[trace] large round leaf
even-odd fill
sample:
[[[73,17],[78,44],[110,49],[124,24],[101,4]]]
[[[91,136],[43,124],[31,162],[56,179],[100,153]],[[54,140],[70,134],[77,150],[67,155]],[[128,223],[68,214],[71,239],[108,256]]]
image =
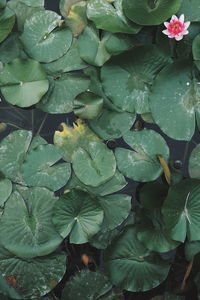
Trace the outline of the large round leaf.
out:
[[[189,241],[193,241],[200,240],[200,181],[193,179],[187,179],[171,187],[168,194],[163,206],[162,211],[167,230],[172,238],[177,241],[184,242],[187,235]]]
[[[73,169],[76,175],[80,181],[89,186],[96,187],[104,183],[109,180],[114,176],[116,169],[116,161],[113,152],[107,148],[105,144],[101,142],[89,142],[87,150],[81,147],[76,150],[72,156],[72,161]]]
[[[141,28],[141,27],[135,24],[130,22],[124,15],[122,11],[122,0],[117,0],[112,3],[106,0],[91,0],[88,2],[87,9],[87,17],[94,22],[97,28],[100,29],[106,30],[112,32],[132,33],[133,34],[138,32]]]
[[[19,296],[15,297],[15,299],[32,299],[39,298],[51,291],[56,285],[60,282],[64,275],[66,270],[66,254],[62,252],[55,253],[48,256],[29,259],[21,259],[17,257],[6,251],[2,251],[1,247],[0,258],[0,271],[4,276],[4,277],[13,287],[15,291],[19,293]]]
[[[66,113],[73,111],[73,101],[76,96],[80,93],[88,89],[89,85],[90,82],[88,78],[87,78],[81,74],[65,74],[58,78],[50,78],[50,85],[49,90],[46,94],[38,104],[37,107],[43,110],[44,111],[55,114]]]
[[[37,103],[47,91],[49,87],[49,84],[44,71],[41,65],[37,61],[29,59],[16,59],[12,62],[11,62],[4,66],[0,73],[0,79],[1,91],[6,100],[12,104],[17,105],[21,107],[28,107]]]
[[[154,45],[146,45],[144,46],[137,47],[126,53],[126,55],[122,54],[111,59],[102,69],[101,74],[102,84],[106,95],[112,102],[115,105],[119,108],[125,111],[131,112],[144,113],[149,112],[149,106],[148,101],[150,88],[156,73],[166,65],[171,60]]]
[[[163,157],[167,162],[169,155],[169,149],[165,141],[159,134],[151,130],[145,129],[141,131],[131,131],[122,137],[124,140],[133,150],[122,148],[117,148],[115,152],[118,167],[120,171],[127,177],[140,182],[152,181],[156,179],[161,175],[163,170],[161,165],[158,159],[158,155]]]
[[[30,56],[37,60],[41,62],[50,62],[55,60],[61,57],[67,52],[70,47],[72,40],[72,35],[70,30],[66,28],[62,28],[61,22],[61,17],[52,11],[42,11],[32,15],[29,19],[26,20],[24,27],[24,31],[21,38],[26,50]]]
[[[183,0],[182,3],[181,7],[179,11],[179,14],[184,14],[187,20],[191,22],[199,22],[200,20],[200,2],[198,0],[194,0],[186,1],[188,0]]]
[[[53,221],[58,231],[63,238],[70,234],[70,243],[80,244],[88,242],[89,238],[90,238],[100,230],[100,226],[103,220],[104,213],[101,207],[98,203],[97,199],[84,191],[73,190],[63,195],[56,204],[54,210]]]
[[[158,75],[152,88],[152,91],[150,95],[150,105],[153,118],[160,127],[163,132],[172,138],[179,140],[190,140],[194,133],[195,129],[194,98],[195,97],[191,71],[191,61],[178,61],[164,68]]]
[[[100,115],[96,118],[90,121],[89,120],[89,125],[94,132],[103,139],[107,140],[105,139],[119,138],[128,131],[132,126],[135,120],[136,116],[135,114],[125,113],[127,112],[120,113],[112,111],[104,108]]]
[[[164,281],[168,274],[170,266],[167,262],[162,261],[159,257],[154,255],[150,256],[150,252],[139,242],[136,236],[137,232],[133,226],[128,226],[124,231],[119,237],[115,239],[105,252],[105,258],[106,268],[108,272],[111,282],[121,288],[130,291],[134,292],[145,291],[149,290],[157,286]]]
[[[19,57],[21,57],[25,56],[25,54],[22,49],[22,46],[19,40],[19,34],[15,32],[14,32],[9,35],[9,36],[4,42],[0,44],[0,61],[5,64]]]
[[[200,144],[198,144],[193,150],[190,156],[189,161],[189,171],[190,177],[200,179]]]
[[[0,240],[4,247],[17,256],[23,258],[30,258],[38,256],[46,255],[54,251],[62,241],[61,236],[56,231],[51,221],[53,207],[57,199],[54,194],[45,188],[32,188],[18,187],[11,195],[5,204],[4,212],[0,220],[0,225],[1,229],[0,236]]]
[[[13,132],[3,139],[0,144],[0,170],[6,177],[15,182],[19,183],[23,183],[23,179],[20,168],[24,160],[32,139],[32,133],[29,131],[22,130],[18,130]]]
[[[50,189],[51,190],[55,191],[59,189],[65,185],[69,179],[71,174],[71,169],[70,164],[64,163],[60,163],[56,165],[54,164],[61,159],[63,155],[63,151],[57,148],[53,145],[41,145],[27,154],[26,159],[22,166],[22,173],[25,181],[28,186],[42,186]]]
[[[44,6],[44,0],[20,0],[21,2],[29,6],[34,7]]]
[[[7,35],[8,36],[12,29],[14,25],[15,21],[15,16],[13,12],[10,8],[6,7],[0,14],[0,42],[1,42],[6,39]]]
[[[3,206],[6,201],[9,197],[12,191],[12,184],[10,180],[8,179],[1,179],[0,182],[0,206]]]
[[[182,0],[123,0],[123,7],[125,15],[131,20],[136,23],[142,25],[158,25],[165,21],[179,10]]]
[[[55,131],[54,138],[54,143],[56,146],[64,151],[63,159],[70,162],[72,161],[72,156],[75,151],[80,147],[86,149],[88,148],[88,143],[91,141],[100,141],[100,140],[97,135],[92,132],[84,122],[83,123],[80,119],[75,122],[73,128],[68,126],[64,123],[61,123],[62,131]]]

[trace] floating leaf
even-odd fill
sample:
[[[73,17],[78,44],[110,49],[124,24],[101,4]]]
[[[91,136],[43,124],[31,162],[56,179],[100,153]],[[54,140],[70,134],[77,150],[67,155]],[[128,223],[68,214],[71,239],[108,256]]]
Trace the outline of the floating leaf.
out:
[[[140,26],[129,21],[124,15],[122,9],[122,0],[117,0],[112,3],[112,1],[102,0],[90,0],[89,2],[88,0],[87,11],[87,16],[90,20],[94,22],[97,28],[100,29],[106,30],[112,32],[132,33],[133,34],[137,33],[141,28]]]
[[[4,42],[0,44],[0,60],[2,63],[6,63],[10,62],[15,59],[19,57],[24,58],[26,57],[25,53],[23,52],[22,47],[19,40],[19,36],[16,32],[12,32]]]
[[[114,34],[110,33],[105,45],[108,52],[114,55],[120,54],[122,52],[126,50],[128,50],[137,44],[139,42],[131,35],[118,33]]]
[[[199,180],[191,179],[186,179],[175,185],[170,188],[166,199],[163,206],[162,211],[167,230],[170,234],[171,238],[177,241],[184,242],[187,235],[189,241],[195,241],[200,239],[200,220],[199,216],[200,206],[200,200],[199,196],[200,182]]]
[[[0,182],[0,206],[3,206],[6,201],[9,197],[12,191],[12,184],[10,180],[8,179],[1,179]]]
[[[192,261],[195,255],[198,255],[196,254],[200,253],[200,241],[190,242],[186,241],[185,246],[185,256],[188,261]]]
[[[121,148],[117,148],[115,152],[118,167],[121,173],[129,178],[141,182],[152,181],[158,178],[162,173],[162,168],[160,164],[158,159],[158,155],[161,155],[167,162],[169,155],[169,150],[167,145],[165,141],[159,134],[151,130],[145,129],[141,131],[131,131],[123,136],[124,141],[132,148],[132,150]]]
[[[200,170],[199,172],[200,164],[200,144],[198,144],[193,150],[190,156],[189,161],[189,171],[190,177],[200,179]]]
[[[79,118],[86,119],[92,119],[98,116],[100,113],[102,109],[104,101],[102,98],[95,94],[91,92],[87,91],[88,92],[84,92],[78,95],[74,101],[74,112]]]
[[[0,220],[1,229],[0,238],[3,245],[10,252],[22,258],[32,258],[37,256],[41,256],[49,254],[57,248],[62,241],[62,239],[55,229],[51,221],[53,207],[57,200],[53,193],[45,188],[36,187],[34,188],[27,188],[18,186],[5,203],[4,212]]]
[[[107,97],[110,99],[113,104],[124,111],[142,113],[150,112],[148,101],[150,89],[154,78],[157,72],[165,66],[171,60],[154,45],[146,45],[144,46],[137,47],[126,53],[126,55],[122,54],[111,59],[101,70],[101,77],[103,88]]]
[[[52,11],[42,11],[34,14],[28,19],[26,21],[24,27],[24,31],[21,37],[21,41],[22,41],[26,50],[31,57],[41,62],[50,62],[55,60],[59,58],[65,54],[69,49],[71,45],[72,39],[72,35],[70,30],[66,28],[62,28],[62,24],[61,17]]]
[[[182,3],[181,7],[179,11],[179,15],[184,14],[186,19],[191,22],[199,22],[200,20],[200,4],[198,0],[193,0],[187,1],[183,0]]]
[[[49,78],[50,86],[48,91],[37,106],[38,108],[42,109],[42,110],[53,114],[68,113],[72,111],[73,111],[73,101],[76,96],[80,93],[86,90],[89,86],[89,79],[81,74],[64,74],[60,76],[62,77],[54,78]]]
[[[97,187],[109,180],[114,176],[116,169],[116,163],[115,158],[113,152],[106,147],[106,145],[101,142],[90,142],[88,145],[86,150],[80,147],[73,153],[72,157],[72,161],[73,169],[75,173],[79,180],[85,184],[93,187]]]
[[[65,185],[69,179],[71,174],[71,169],[70,164],[64,163],[60,163],[55,165],[55,163],[61,159],[63,154],[63,151],[57,148],[53,145],[41,145],[31,151],[27,154],[26,159],[22,166],[22,173],[25,181],[28,186],[40,186],[48,188],[51,190],[55,191],[59,189]]]
[[[104,228],[105,229],[102,229],[89,240],[89,243],[94,247],[100,249],[106,249],[111,243],[114,238],[116,238],[119,233],[119,231],[116,227],[114,230],[108,230]]]
[[[180,7],[182,2],[182,0],[162,0],[158,1],[150,0],[123,0],[123,9],[125,14],[129,19],[138,24],[143,25],[158,25],[162,23],[172,16],[174,14],[176,14]]]
[[[15,16],[12,10],[8,7],[6,7],[0,14],[0,42],[1,42],[6,39],[6,38],[12,30],[13,27],[15,22]]]
[[[44,0],[21,0],[19,1],[29,6],[34,7],[38,7],[42,6],[43,8],[44,4]]]
[[[62,149],[63,151],[64,149],[64,154],[63,159],[69,162],[71,162],[73,153],[80,147],[87,149],[88,147],[88,143],[91,141],[100,141],[100,139],[90,130],[86,124],[79,119],[74,123],[74,127],[73,128],[68,126],[64,123],[61,123],[62,131],[55,131],[54,138],[54,143],[57,147]]]
[[[68,14],[66,20],[65,18],[65,23],[68,25],[72,32],[74,37],[76,37],[80,35],[80,34],[87,25],[87,20],[86,11],[87,5],[86,1],[78,1],[80,2],[75,1],[78,3],[74,3],[76,4],[70,6]]]
[[[70,243],[80,244],[88,242],[89,239],[100,230],[100,226],[103,220],[104,213],[101,207],[98,203],[97,199],[93,196],[85,192],[76,190],[72,190],[62,196],[56,204],[54,210],[53,221],[60,235],[64,238],[70,234]]]
[[[170,266],[167,262],[162,261],[158,256],[152,254],[145,248],[143,244],[139,242],[136,236],[137,232],[133,226],[128,226],[121,235],[112,242],[111,246],[109,246],[105,252],[105,263],[108,274],[110,279],[112,283],[121,288],[129,291],[136,292],[146,291],[156,287],[164,281],[168,274]]]
[[[43,95],[48,91],[49,85],[46,75],[41,65],[37,61],[29,59],[15,59],[15,60],[5,65],[0,72],[0,79],[1,91],[6,100],[7,101],[14,105],[17,105],[21,107],[28,107],[39,102]]]

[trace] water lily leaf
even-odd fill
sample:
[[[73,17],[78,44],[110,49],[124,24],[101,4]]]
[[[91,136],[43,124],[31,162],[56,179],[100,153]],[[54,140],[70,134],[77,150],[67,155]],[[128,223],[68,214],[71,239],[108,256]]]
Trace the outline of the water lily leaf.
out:
[[[64,252],[53,253],[53,254],[43,257],[39,257],[28,259],[21,259],[6,251],[1,250],[0,257],[0,272],[4,274],[4,278],[11,284],[16,292],[20,294],[17,297],[12,295],[15,299],[32,299],[39,298],[44,295],[51,291],[61,280],[65,273],[66,269],[66,256]],[[43,299],[46,300],[46,298]]]
[[[89,142],[87,149],[82,148],[80,147],[73,153],[72,157],[72,161],[73,169],[75,173],[79,180],[85,184],[93,187],[97,187],[109,180],[114,176],[116,169],[116,162],[115,157],[112,151],[108,149],[104,143],[100,142]]]
[[[0,44],[0,60],[2,63],[6,63],[10,62],[16,58],[25,58],[25,54],[22,49],[22,47],[19,40],[19,36],[16,32],[12,32],[4,42]]]
[[[101,207],[98,203],[97,199],[93,196],[85,192],[76,190],[73,190],[63,195],[56,204],[54,210],[53,221],[60,235],[64,238],[70,234],[70,243],[80,244],[88,242],[89,239],[100,230],[100,226],[103,220],[104,213]]]
[[[74,37],[76,37],[80,35],[83,30],[87,25],[87,20],[86,11],[87,5],[86,1],[80,1],[70,6],[68,14],[66,20],[65,18],[65,23],[68,25],[72,32]]]
[[[191,22],[199,22],[200,20],[200,4],[198,0],[190,0],[189,2],[185,0],[183,0],[182,3],[181,7],[179,11],[179,15],[184,14],[186,19]]]
[[[74,112],[77,117],[84,119],[92,119],[98,116],[100,113],[102,109],[104,101],[103,98],[102,98],[95,94],[91,92],[87,91],[80,94],[75,98],[74,103]]]
[[[200,144],[198,144],[193,150],[190,156],[189,161],[189,171],[190,177],[200,179],[200,173],[199,169],[200,165]]]
[[[115,0],[112,4],[110,1],[104,0],[91,0],[88,2],[87,9],[87,17],[92,21],[93,21],[98,29],[101,29],[116,33],[116,32],[129,33],[135,34],[136,33],[141,29],[141,27],[129,21],[124,15],[122,9],[122,0]]]
[[[1,295],[0,293],[1,300],[11,300],[9,299],[13,298],[15,299],[19,299],[21,298],[21,294],[20,296],[16,291],[13,286],[11,286],[7,280],[3,278],[2,274],[0,274],[0,283]],[[7,297],[8,296],[10,297],[12,298],[9,298]],[[5,294],[6,295],[7,295],[6,297]]]
[[[49,85],[46,75],[41,65],[37,61],[30,59],[15,59],[15,60],[5,65],[0,72],[0,77],[1,91],[6,100],[7,101],[14,105],[17,105],[21,107],[28,107],[39,102],[43,95],[48,91]]]
[[[117,237],[118,234],[119,236],[119,230],[116,228],[112,230],[108,230],[104,228],[103,228],[89,240],[89,243],[94,247],[98,249],[106,249],[111,243],[113,239]]]
[[[66,113],[73,111],[73,101],[76,96],[80,93],[84,91],[89,87],[89,83],[90,83],[89,79],[81,74],[64,74],[59,78],[52,78],[54,77],[49,78],[50,86],[48,91],[46,94],[38,104],[37,107],[43,110],[44,111],[55,114]]]
[[[6,0],[0,0],[0,8],[4,8],[6,5]]]
[[[1,179],[0,182],[0,206],[3,206],[6,201],[9,197],[12,191],[12,182],[8,179]]]
[[[169,271],[170,265],[166,261],[162,261],[157,255],[152,255],[137,238],[136,235],[137,234],[136,229],[132,226],[128,226],[121,235],[112,242],[111,246],[109,246],[105,252],[105,263],[107,272],[112,283],[121,288],[130,291],[134,292],[145,291],[149,290],[157,286],[163,282],[167,276]]]
[[[200,239],[199,228],[200,230],[200,217],[199,219],[200,203],[199,193],[200,187],[200,181],[193,179],[186,179],[175,185],[170,187],[168,195],[164,203],[162,210],[163,215],[166,227],[172,239],[177,241],[184,242],[187,235],[189,241],[195,241]]]
[[[32,133],[29,131],[22,130],[18,130],[11,133],[2,140],[0,144],[0,171],[8,178],[14,182],[21,183],[23,183],[23,180],[20,168],[24,160],[30,144],[31,142],[32,137]]]
[[[31,57],[41,62],[50,62],[55,60],[59,58],[65,54],[69,49],[71,45],[72,41],[72,34],[70,30],[62,27],[61,17],[57,14],[55,12],[46,10],[46,11],[37,12],[27,19],[24,25],[24,31],[21,37],[21,41],[22,41],[27,52]],[[34,31],[34,35],[32,34]]]
[[[105,183],[97,187],[93,187],[84,185],[76,176],[74,172],[72,172],[72,175],[70,179],[67,184],[67,188],[70,189],[76,188],[77,189],[81,189],[87,191],[92,194],[96,195],[103,196],[119,191],[127,185],[127,183],[123,175],[117,170],[116,171],[113,177]]]
[[[103,139],[107,140],[108,139],[119,138],[128,131],[132,126],[136,118],[136,115],[134,114],[123,112],[122,113],[114,112],[105,108],[98,117],[94,119],[89,121],[89,125],[92,130],[99,136]]]
[[[137,47],[126,53],[126,55],[121,54],[121,55],[113,57],[102,69],[101,74],[102,85],[106,95],[112,102],[116,106],[124,111],[141,113],[145,113],[150,111],[148,100],[151,85],[156,74],[161,69],[171,60],[154,45],[143,46]]]
[[[176,62],[165,67],[158,75],[152,88],[152,91],[150,95],[150,101],[151,111],[156,124],[158,124],[163,132],[172,138],[179,140],[190,140],[194,133],[195,128],[195,124],[194,105],[193,103],[195,95],[194,92],[194,86],[192,81],[191,70],[191,65],[190,61],[184,61],[186,60]]]
[[[60,0],[59,6],[61,14],[64,18],[67,18],[69,13],[72,6],[84,0]]]
[[[98,197],[99,203],[102,208],[103,208],[104,212],[104,219],[101,227],[104,229],[111,230],[115,228],[123,222],[128,216],[130,212],[131,208],[131,196],[124,194],[114,194],[116,195],[111,195],[102,197]]]
[[[82,59],[89,64],[96,66],[102,66],[111,56],[108,52],[105,47],[105,45],[108,35],[105,33],[102,34],[102,38],[100,39],[98,30],[93,26],[87,26],[84,30],[82,34],[79,36],[78,43],[79,54],[81,58]]]
[[[13,11],[8,7],[6,7],[0,14],[0,42],[1,42],[6,39],[6,38],[12,30],[13,27],[15,22],[15,16]]]
[[[199,70],[200,68],[200,34],[198,34],[193,41],[192,47],[193,57],[195,61],[195,63]]]
[[[54,191],[58,190],[66,184],[70,177],[71,173],[71,169],[70,164],[64,163],[60,163],[55,165],[55,163],[61,159],[63,155],[63,151],[57,148],[53,145],[41,145],[27,154],[26,159],[22,166],[22,173],[25,181],[28,186],[42,186]]]
[[[105,274],[98,270],[96,272],[92,272],[88,270],[82,270],[72,277],[65,287],[62,294],[61,300],[65,300],[66,299],[71,300],[78,299],[76,300],[89,299],[93,299],[114,300],[118,300],[123,299],[121,293],[116,294],[115,292],[112,296],[113,297],[108,297],[108,293],[112,290],[112,285],[109,281]],[[87,286],[87,288],[84,287]]]
[[[44,0],[21,0],[19,1],[29,6],[33,7],[37,7],[44,6]]]
[[[120,171],[127,177],[140,182],[152,181],[158,178],[162,173],[162,168],[160,164],[157,156],[160,155],[165,158],[166,161],[168,161],[169,155],[169,149],[165,141],[159,134],[151,130],[145,129],[141,131],[131,131],[124,135],[123,138],[124,140],[133,150],[122,148],[117,148],[115,152],[118,167]]]
[[[28,152],[29,153],[33,150],[37,149],[39,146],[46,145],[48,144],[47,141],[40,136],[34,136],[29,147]]]
[[[191,261],[194,257],[196,254],[200,253],[200,241],[191,242],[187,241],[186,241],[184,250],[185,252],[185,256],[188,261]]]
[[[72,45],[71,46],[67,53],[57,60],[49,63],[43,64],[43,66],[46,72],[51,75],[54,74],[67,72],[72,71],[79,70],[83,69],[87,67],[87,64],[80,58],[78,50],[78,44],[77,39],[73,39]]]
[[[37,256],[41,256],[49,254],[57,248],[62,241],[61,236],[56,231],[51,221],[53,207],[57,200],[53,193],[45,188],[38,187],[28,188],[18,186],[5,203],[4,212],[0,220],[1,228],[0,237],[2,244],[7,250],[21,258],[32,258]]]
[[[71,162],[73,153],[80,147],[87,149],[89,141],[100,141],[100,140],[97,135],[96,135],[90,130],[86,124],[79,119],[74,123],[74,127],[73,128],[66,125],[65,123],[61,123],[62,131],[55,131],[54,138],[54,143],[56,146],[64,151],[63,159],[69,162]]]
[[[162,23],[172,16],[172,15],[176,14],[180,7],[182,2],[182,0],[162,0],[158,1],[150,0],[123,0],[123,9],[125,14],[129,19],[138,24],[143,25],[158,25]]]
[[[113,55],[117,55],[126,50],[128,50],[137,44],[138,42],[132,35],[119,33],[114,34],[110,33],[105,45],[108,52]]]

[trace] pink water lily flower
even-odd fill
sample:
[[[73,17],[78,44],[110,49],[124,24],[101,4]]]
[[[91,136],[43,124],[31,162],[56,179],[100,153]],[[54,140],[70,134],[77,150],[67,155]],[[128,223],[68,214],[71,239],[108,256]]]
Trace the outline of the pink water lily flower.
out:
[[[162,31],[165,34],[170,38],[174,38],[178,41],[182,40],[183,36],[188,34],[189,33],[188,30],[187,30],[190,25],[190,23],[189,21],[184,23],[184,14],[183,14],[178,18],[177,16],[173,15],[170,21],[171,22],[164,22],[164,26],[165,25],[167,29]]]

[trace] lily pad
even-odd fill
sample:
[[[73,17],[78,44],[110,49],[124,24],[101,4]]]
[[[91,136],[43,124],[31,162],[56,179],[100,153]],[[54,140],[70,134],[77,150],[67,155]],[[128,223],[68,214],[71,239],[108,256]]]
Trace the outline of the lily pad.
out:
[[[200,169],[199,171],[200,165],[200,144],[198,144],[193,150],[190,156],[189,161],[189,173],[191,178],[195,178],[200,179]]]
[[[54,210],[53,221],[58,231],[63,238],[70,235],[70,243],[80,244],[88,242],[89,239],[100,230],[100,226],[103,220],[104,213],[101,207],[98,203],[97,199],[93,196],[85,192],[76,190],[72,190],[62,196],[56,204]]]
[[[82,0],[83,1],[79,1],[70,6],[67,17],[65,20],[66,25],[70,28],[72,32],[74,37],[76,37],[80,35],[83,30],[87,25],[88,22],[87,21],[86,11],[87,7],[87,2]],[[75,2],[74,0],[73,2]]]
[[[12,30],[13,27],[15,22],[15,16],[13,11],[8,7],[6,7],[0,14],[0,42],[1,42],[6,39],[6,38]]]
[[[123,148],[117,148],[115,151],[116,158],[118,167],[120,172],[127,177],[136,181],[143,182],[152,181],[158,178],[162,174],[163,170],[161,165],[158,159],[158,155],[162,156],[168,162],[169,154],[169,149],[164,139],[156,132],[152,130],[145,129],[141,131],[131,131],[123,136],[124,141],[133,149],[131,150]]]
[[[25,181],[28,186],[40,186],[48,188],[51,190],[55,191],[59,189],[65,185],[69,179],[71,174],[71,169],[70,164],[64,163],[60,163],[55,165],[55,163],[61,159],[63,154],[63,151],[57,148],[53,145],[41,145],[31,151],[27,154],[26,159],[22,166],[22,173]]]
[[[73,101],[76,96],[80,93],[88,89],[89,85],[89,79],[81,74],[64,74],[57,78],[52,78],[54,77],[49,78],[50,86],[48,91],[38,104],[37,107],[41,109],[46,112],[54,114],[67,113],[73,111]]]
[[[123,13],[122,8],[122,0],[117,0],[112,3],[111,1],[103,0],[90,0],[89,2],[88,0],[87,11],[87,17],[92,21],[93,21],[98,29],[101,29],[116,33],[117,32],[119,32],[133,34],[137,33],[141,28],[141,27],[136,24],[133,23],[128,20]]]
[[[38,7],[42,6],[43,8],[44,4],[44,0],[20,0],[21,2],[29,6],[34,7]]]
[[[50,62],[55,60],[59,58],[65,54],[69,49],[71,45],[72,41],[72,34],[70,30],[66,28],[62,28],[62,24],[61,17],[57,14],[55,12],[46,10],[46,11],[37,12],[30,17],[30,19],[27,19],[24,25],[24,31],[21,37],[21,41],[22,41],[26,50],[31,57],[41,62]]]
[[[0,182],[0,206],[3,206],[6,201],[9,197],[12,191],[12,182],[8,179],[1,179]]]
[[[121,235],[114,240],[111,245],[107,249],[104,256],[106,269],[108,273],[110,279],[113,284],[123,289],[133,292],[137,292],[146,291],[154,288],[163,282],[166,278],[169,272],[170,266],[167,262],[160,259],[159,256],[151,254],[137,238],[136,235],[137,234],[136,229],[132,226],[128,226]]]
[[[90,142],[86,150],[80,147],[73,153],[72,158],[72,163],[73,169],[75,173],[79,180],[85,184],[93,187],[97,187],[111,179],[114,175],[116,170],[116,162],[115,157],[112,151],[108,149],[104,143],[100,142]]]
[[[200,203],[199,191],[200,189],[200,181],[193,179],[186,179],[175,185],[170,188],[162,209],[162,212],[167,229],[172,239],[177,241],[184,242],[187,235],[188,241],[196,241],[200,239],[200,217],[199,219]]]
[[[148,100],[151,86],[154,78],[158,71],[159,71],[167,64],[172,61],[154,45],[146,45],[144,46],[136,47],[130,51],[127,52],[126,55],[122,54],[118,56],[113,57],[108,63],[104,65],[101,71],[101,75],[102,85],[106,95],[110,99],[113,104],[124,111],[130,112],[145,113],[150,111]]]
[[[200,4],[198,0],[193,0],[187,1],[183,0],[182,3],[181,7],[179,11],[179,15],[184,14],[186,19],[191,22],[199,22],[200,20]]]
[[[28,107],[37,103],[48,90],[49,87],[49,83],[46,77],[46,75],[41,65],[37,61],[29,59],[15,59],[15,60],[5,65],[0,72],[0,79],[1,91],[6,100],[13,105],[17,105],[21,107]]]
[[[194,257],[196,255],[199,253],[200,253],[200,241],[190,242],[186,241],[185,246],[185,256],[188,261],[191,261]]]
[[[172,15],[176,14],[180,7],[182,2],[182,0],[162,0],[158,1],[150,0],[123,0],[123,9],[125,14],[129,19],[138,24],[143,25],[158,25],[162,23],[172,16]]]
[[[56,231],[51,221],[53,207],[57,200],[53,193],[45,188],[36,187],[32,188],[27,188],[18,186],[5,203],[4,212],[0,220],[0,224],[1,228],[0,237],[3,246],[9,251],[19,257],[29,259],[37,256],[41,256],[49,254],[57,248],[62,241],[61,236]]]
[[[0,44],[0,61],[5,64],[17,58],[25,58],[26,56],[22,49],[22,47],[19,40],[19,35],[15,32],[14,32],[9,35],[9,36],[4,42]]]

